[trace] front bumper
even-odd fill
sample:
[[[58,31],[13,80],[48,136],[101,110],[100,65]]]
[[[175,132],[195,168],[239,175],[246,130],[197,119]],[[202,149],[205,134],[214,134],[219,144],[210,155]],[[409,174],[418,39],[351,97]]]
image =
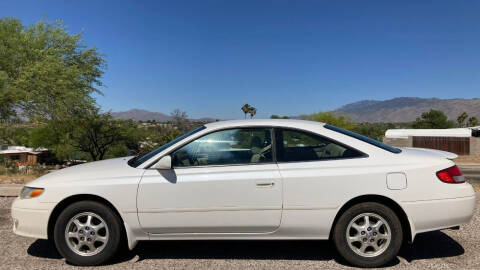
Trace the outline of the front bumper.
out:
[[[51,213],[55,205],[54,203],[45,203],[39,202],[37,198],[27,199],[22,199],[18,198],[12,203],[11,213],[13,221],[13,232],[18,235],[42,239],[48,239],[48,221]]]

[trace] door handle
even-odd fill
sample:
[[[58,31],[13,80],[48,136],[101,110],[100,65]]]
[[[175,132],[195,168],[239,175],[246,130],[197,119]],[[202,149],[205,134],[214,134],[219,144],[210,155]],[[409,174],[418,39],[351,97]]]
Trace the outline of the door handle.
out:
[[[257,182],[256,185],[257,187],[262,188],[272,187],[274,186],[274,182]]]

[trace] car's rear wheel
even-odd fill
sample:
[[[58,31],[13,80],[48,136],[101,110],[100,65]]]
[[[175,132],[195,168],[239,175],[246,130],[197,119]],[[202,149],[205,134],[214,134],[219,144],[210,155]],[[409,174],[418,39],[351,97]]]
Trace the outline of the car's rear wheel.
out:
[[[56,222],[54,230],[54,238],[55,244],[59,252],[69,262],[75,265],[88,266],[101,264],[109,260],[116,254],[121,243],[121,238],[122,234],[119,217],[109,207],[101,203],[93,201],[81,201],[69,205],[59,216]]]
[[[371,202],[356,204],[343,213],[335,224],[333,235],[333,241],[339,253],[346,261],[355,266],[360,267],[378,267],[384,265],[394,259],[398,253],[402,244],[403,234],[401,223],[394,211],[382,204]]]

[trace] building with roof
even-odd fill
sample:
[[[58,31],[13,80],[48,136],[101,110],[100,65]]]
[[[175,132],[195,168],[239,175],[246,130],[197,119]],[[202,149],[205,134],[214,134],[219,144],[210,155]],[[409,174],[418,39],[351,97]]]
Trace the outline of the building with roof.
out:
[[[435,149],[447,151],[455,153],[459,155],[480,155],[480,126],[478,127],[461,128],[441,129],[390,129],[386,131],[383,142],[396,147],[415,147]]]
[[[24,146],[11,146],[3,145],[0,149],[0,156],[2,156],[13,161],[17,161],[25,164],[34,165],[41,161],[42,157],[48,155],[48,149],[42,148],[32,149],[34,148],[28,148]]]

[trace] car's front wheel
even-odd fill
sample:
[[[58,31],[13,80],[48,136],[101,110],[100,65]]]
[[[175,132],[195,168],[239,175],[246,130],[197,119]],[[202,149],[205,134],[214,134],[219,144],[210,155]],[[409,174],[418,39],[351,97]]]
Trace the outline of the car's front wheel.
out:
[[[118,216],[107,206],[101,203],[93,201],[81,201],[69,205],[59,216],[56,222],[54,230],[54,238],[55,244],[60,254],[69,262],[75,265],[88,266],[101,264],[112,258],[116,253],[120,245],[122,232]]]
[[[335,245],[340,255],[347,261],[353,265],[359,267],[377,267],[382,266],[391,261],[397,254],[402,244],[403,238],[402,226],[396,214],[388,207],[382,204],[371,202],[367,202],[358,204],[350,208],[343,213],[338,220],[334,228],[333,239]]]

